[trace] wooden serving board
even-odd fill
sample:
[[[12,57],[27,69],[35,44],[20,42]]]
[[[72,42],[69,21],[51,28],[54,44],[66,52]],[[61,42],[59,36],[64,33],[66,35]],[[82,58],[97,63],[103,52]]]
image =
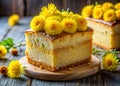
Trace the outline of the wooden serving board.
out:
[[[42,69],[39,68],[28,63],[26,57],[23,57],[19,60],[20,62],[23,66],[27,66],[28,67],[24,69],[25,72],[24,73],[25,75],[35,78],[43,80],[51,80],[56,81],[71,80],[79,79],[85,77],[86,77],[90,75],[92,75],[98,72],[100,68],[100,62],[98,58],[94,56],[92,56],[92,61],[89,63],[82,65],[72,68],[69,68],[69,69],[57,72],[53,72]]]

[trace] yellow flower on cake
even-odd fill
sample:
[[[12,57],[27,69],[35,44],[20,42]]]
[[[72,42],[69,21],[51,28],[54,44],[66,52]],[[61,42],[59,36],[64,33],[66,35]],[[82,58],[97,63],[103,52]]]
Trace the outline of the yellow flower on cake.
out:
[[[120,20],[120,9],[115,11],[116,15],[116,19],[119,20]]]
[[[17,60],[13,60],[9,63],[8,68],[8,76],[11,78],[19,78],[23,72],[23,68],[19,61]]]
[[[45,16],[46,18],[53,15],[61,15],[61,13],[53,3],[49,4],[47,5],[49,6],[45,6],[41,8],[41,10],[40,14]]]
[[[30,28],[34,31],[40,31],[44,29],[45,21],[46,20],[42,17],[40,16],[37,16],[33,17],[33,18],[30,23]]]
[[[119,64],[118,63],[119,60],[118,60],[116,55],[115,54],[111,52],[112,53],[109,53],[105,54],[102,58],[102,65],[105,70],[112,71],[116,71],[118,67]]]
[[[93,11],[93,15],[92,13],[93,18],[100,19],[102,18],[103,12],[101,8],[94,8]]]
[[[108,22],[114,21],[116,19],[116,15],[114,10],[112,9],[110,9],[106,11],[103,15],[103,19]]]
[[[77,27],[78,31],[85,31],[87,28],[87,23],[86,19],[81,16],[77,14],[76,13],[73,17],[73,18],[77,23]]]
[[[63,11],[62,13],[61,11],[62,17],[63,18],[67,18],[69,14],[67,11]]]
[[[114,7],[116,8],[114,9],[120,9],[120,2],[118,3],[116,3]]]
[[[59,16],[51,16],[46,18],[48,19],[46,20],[56,20],[61,21],[63,19]]]
[[[4,47],[6,46],[0,45],[0,58],[4,58],[4,57],[7,53],[7,49]]]
[[[81,14],[84,18],[92,16],[92,11],[93,5],[89,5],[85,6],[82,10]]]
[[[93,10],[97,8],[102,8],[102,5],[100,4],[96,4],[93,8]]]
[[[44,28],[46,33],[50,35],[57,35],[61,33],[63,29],[62,30],[61,23],[57,20],[53,20],[55,19],[51,20],[53,19],[49,20],[46,20],[45,28]]]
[[[110,2],[105,2],[104,4],[103,2],[102,8],[103,12],[107,11],[109,9],[114,7],[114,5]]]
[[[9,26],[13,26],[17,23],[19,19],[19,15],[15,14],[11,15],[8,19],[8,22]]]
[[[64,28],[64,31],[68,33],[74,33],[77,29],[77,22],[76,24],[75,20],[68,18],[64,18],[61,23],[62,23],[62,28]]]

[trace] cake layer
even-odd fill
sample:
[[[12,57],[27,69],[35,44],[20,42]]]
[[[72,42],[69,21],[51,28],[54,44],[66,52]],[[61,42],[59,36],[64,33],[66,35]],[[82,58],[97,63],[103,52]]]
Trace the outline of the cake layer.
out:
[[[54,68],[55,67],[48,66],[48,65],[38,61],[34,60],[33,60],[29,57],[27,52],[26,51],[26,56],[29,63],[38,67],[42,69],[44,69],[55,72],[66,69],[80,65],[87,63],[91,61],[91,57],[89,57],[89,58],[79,62],[67,65],[58,69]]]
[[[27,47],[28,57],[32,59],[33,60],[44,63],[45,64],[54,68],[59,69],[59,67],[63,67],[70,64],[79,62],[80,61],[87,59],[90,57],[91,53],[92,52],[88,51],[92,49],[92,40],[88,41],[87,41],[80,44],[76,44],[73,46],[67,46],[63,48],[56,49],[52,51],[47,50],[45,51],[40,48],[34,47],[35,46],[31,47],[27,46],[29,47]]]
[[[95,34],[93,36],[93,40],[94,38],[93,43],[96,45],[102,47],[105,49],[108,49],[106,50],[117,48],[117,49],[120,48],[120,34],[109,35],[101,33],[102,32],[94,31]]]
[[[104,22],[101,20],[94,19],[90,18],[88,18],[87,21],[89,27],[93,28],[94,32],[93,37],[93,43],[98,46],[105,49],[109,50],[110,49],[115,49],[113,48],[119,49],[120,47],[120,27],[119,29],[120,25],[120,22],[118,22],[114,23],[116,22],[112,23],[114,22],[109,23],[111,22],[107,23],[109,22]]]
[[[67,46],[72,46],[77,43],[81,43],[92,39],[92,35],[91,35],[93,31],[92,29],[88,29],[87,31],[83,32],[76,32],[72,34],[64,33],[61,34],[56,36],[52,36],[48,35],[43,32],[34,32],[30,30],[26,31],[26,44],[30,44],[32,46],[36,46],[40,48],[43,48],[44,46],[44,49],[49,50],[51,50],[64,47]]]

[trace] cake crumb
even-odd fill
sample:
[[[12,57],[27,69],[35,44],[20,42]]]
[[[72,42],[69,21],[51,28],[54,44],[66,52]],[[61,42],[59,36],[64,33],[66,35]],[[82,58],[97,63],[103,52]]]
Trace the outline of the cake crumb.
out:
[[[68,71],[72,71],[74,69],[72,68],[68,68]]]

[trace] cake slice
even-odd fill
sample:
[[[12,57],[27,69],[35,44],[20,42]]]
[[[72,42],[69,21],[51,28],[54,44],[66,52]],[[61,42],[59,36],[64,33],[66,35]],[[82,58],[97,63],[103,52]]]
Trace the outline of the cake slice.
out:
[[[91,18],[86,18],[87,20],[88,26],[92,28],[94,30],[93,39],[93,44],[97,45],[97,46],[107,50],[114,49],[119,49],[120,47],[120,21],[116,21],[118,20],[111,22],[107,22],[103,20]]]
[[[92,5],[87,5],[84,7],[83,8],[81,12],[82,15],[85,19],[86,17],[87,22],[87,26],[93,29],[94,30],[93,37],[93,44],[99,47],[107,50],[116,49],[118,50],[120,47],[120,7],[119,9],[120,5],[119,3],[114,4],[110,2],[105,2],[101,4],[96,3],[95,5],[91,4]]]
[[[47,34],[43,31],[37,32],[31,30],[27,30],[25,33],[26,39],[26,56],[28,60],[29,63],[44,69],[52,71],[57,71],[65,69],[76,66],[82,64],[84,64],[90,62],[91,58],[92,44],[92,36],[93,30],[89,28],[85,31],[75,31],[77,32],[70,34],[72,33],[68,33],[62,32],[61,34],[53,36]]]

